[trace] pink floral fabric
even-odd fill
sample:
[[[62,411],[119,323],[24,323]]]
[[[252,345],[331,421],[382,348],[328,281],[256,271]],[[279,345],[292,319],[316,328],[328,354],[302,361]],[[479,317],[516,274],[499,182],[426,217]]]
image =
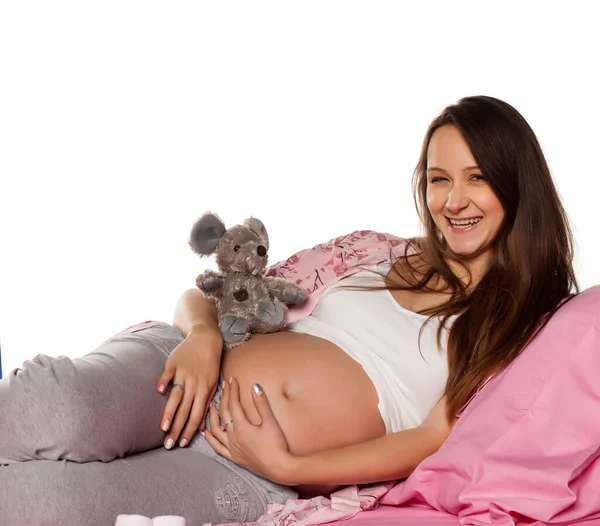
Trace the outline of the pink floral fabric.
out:
[[[116,336],[123,334],[139,332],[140,331],[160,324],[160,322],[152,320],[148,320],[128,327],[122,331],[117,334]]]
[[[381,233],[368,230],[362,230],[338,237],[308,249],[302,250],[282,261],[270,267],[267,272],[267,276],[280,277],[289,280],[304,288],[309,294],[308,300],[303,305],[289,306],[289,322],[293,322],[311,314],[324,290],[344,277],[350,276],[368,266],[399,257],[403,255],[408,243],[405,239],[397,237],[387,233]],[[416,252],[414,248],[409,246],[408,255]]]
[[[290,499],[284,504],[272,504],[268,506],[267,512],[255,522],[239,523],[231,523],[216,525],[212,523],[208,523],[202,526],[314,526],[351,519],[361,511],[377,509],[379,499],[394,486],[393,481],[381,484],[373,485],[360,488],[356,485],[343,488],[331,494],[330,499],[320,496],[309,499]]]

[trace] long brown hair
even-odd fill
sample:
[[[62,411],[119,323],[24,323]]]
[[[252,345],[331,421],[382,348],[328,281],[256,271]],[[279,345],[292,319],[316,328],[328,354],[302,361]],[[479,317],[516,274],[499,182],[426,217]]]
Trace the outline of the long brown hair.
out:
[[[467,403],[486,379],[512,362],[550,318],[561,304],[579,291],[573,268],[573,240],[567,217],[543,153],[535,134],[521,114],[509,104],[490,96],[471,96],[445,108],[428,127],[413,178],[413,197],[424,228],[424,236],[408,240],[421,253],[421,263],[418,269],[410,263],[411,258],[405,257],[406,265],[397,265],[398,270],[404,268],[403,277],[407,285],[388,285],[393,289],[430,291],[439,289],[440,282],[451,292],[448,302],[421,313],[441,317],[438,341],[450,316],[458,315],[451,325],[447,343],[449,374],[446,385],[447,413],[449,420]],[[426,175],[428,146],[435,131],[445,125],[455,126],[461,132],[486,180],[499,199],[504,209],[504,220],[491,246],[488,270],[474,287],[464,283],[451,271],[448,261],[454,261],[467,269],[464,259],[451,252],[436,226],[426,204],[427,179]]]

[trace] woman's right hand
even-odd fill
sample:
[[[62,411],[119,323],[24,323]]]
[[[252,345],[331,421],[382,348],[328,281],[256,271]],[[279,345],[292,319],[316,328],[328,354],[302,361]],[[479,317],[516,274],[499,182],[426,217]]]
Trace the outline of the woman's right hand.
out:
[[[165,448],[170,449],[177,442],[182,447],[188,444],[198,429],[203,430],[205,418],[211,400],[215,393],[219,376],[221,355],[223,342],[221,334],[210,328],[199,326],[193,328],[183,341],[172,351],[165,364],[164,371],[158,381],[157,388],[159,393],[164,394],[171,380],[173,384],[160,425],[163,431],[167,432],[164,442]]]

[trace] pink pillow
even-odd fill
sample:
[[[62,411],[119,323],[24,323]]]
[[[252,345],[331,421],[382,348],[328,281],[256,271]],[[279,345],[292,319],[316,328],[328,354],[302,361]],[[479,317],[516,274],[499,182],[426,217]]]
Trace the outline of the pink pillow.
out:
[[[584,519],[599,519],[586,524],[600,524],[600,362],[600,285],[585,291],[563,306],[534,340],[510,366],[487,383],[465,409],[450,436],[437,453],[424,460],[410,477],[392,489],[380,502],[391,505],[427,503],[435,509],[457,515],[461,524],[492,524],[515,525],[563,524]]]

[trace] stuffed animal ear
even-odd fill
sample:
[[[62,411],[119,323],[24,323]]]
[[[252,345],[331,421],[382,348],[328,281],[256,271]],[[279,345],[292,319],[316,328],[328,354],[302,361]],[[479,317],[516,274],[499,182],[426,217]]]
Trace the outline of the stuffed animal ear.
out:
[[[201,256],[210,255],[215,251],[221,239],[226,231],[226,227],[220,218],[216,215],[212,213],[206,213],[193,225],[190,236],[189,245],[192,250]]]
[[[268,251],[269,246],[269,239],[267,231],[263,223],[258,219],[253,217],[249,217],[251,218],[246,219],[244,223],[255,233],[264,240],[265,247],[266,247]]]

